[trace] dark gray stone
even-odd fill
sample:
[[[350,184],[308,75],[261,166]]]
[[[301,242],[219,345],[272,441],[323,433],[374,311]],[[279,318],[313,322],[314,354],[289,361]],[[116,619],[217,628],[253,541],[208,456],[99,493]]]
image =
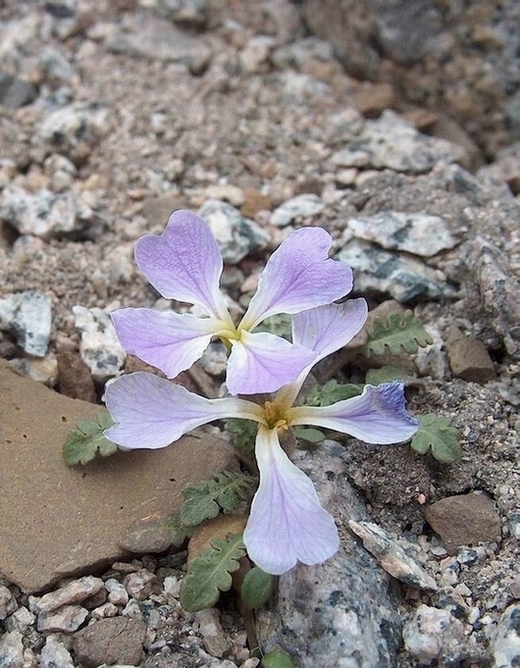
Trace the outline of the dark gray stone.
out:
[[[17,109],[33,102],[38,96],[38,90],[34,85],[23,80],[6,73],[0,72],[0,105],[13,109]]]
[[[503,613],[499,621],[495,637],[492,646],[492,651],[495,661],[495,668],[513,668],[520,664],[520,604],[512,604]]]

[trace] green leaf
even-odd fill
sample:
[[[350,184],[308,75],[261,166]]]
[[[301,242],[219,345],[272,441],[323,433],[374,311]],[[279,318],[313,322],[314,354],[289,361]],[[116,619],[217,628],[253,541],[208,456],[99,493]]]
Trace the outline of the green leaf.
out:
[[[321,387],[314,387],[309,393],[305,403],[312,406],[324,406],[333,404],[333,403],[359,395],[362,391],[362,387],[354,384],[338,384],[336,380],[330,380]]]
[[[215,538],[211,542],[211,546],[192,559],[188,565],[188,571],[181,584],[180,593],[180,603],[187,612],[194,612],[212,606],[217,602],[221,592],[228,591],[233,583],[231,574],[239,569],[239,560],[246,554],[241,534],[228,534],[226,539]]]
[[[292,330],[291,317],[286,314],[277,314],[266,319],[254,329],[257,331],[266,331],[281,337],[290,338]]]
[[[403,369],[390,365],[386,365],[377,369],[369,369],[366,374],[366,384],[378,385],[381,383],[388,382],[405,378],[407,374]]]
[[[449,419],[440,417],[433,413],[430,413],[419,417],[419,426],[418,430],[411,441],[411,448],[415,451],[421,454],[425,454],[431,449],[432,456],[441,463],[449,464],[454,462],[462,456],[462,451],[459,441],[459,433],[457,429],[450,425]]]
[[[275,650],[265,655],[262,660],[261,664],[263,668],[294,668],[294,664],[290,656],[285,653],[281,651]]]
[[[241,588],[241,596],[244,603],[249,608],[254,609],[262,607],[270,597],[274,589],[274,576],[265,572],[255,565],[245,576]]]
[[[298,439],[304,440],[310,443],[319,443],[325,439],[325,434],[320,430],[315,428],[309,427],[304,427],[298,426],[293,428],[293,432],[294,436]]]
[[[189,486],[183,492],[184,500],[180,513],[180,518],[183,525],[194,526],[201,524],[204,520],[214,518],[222,511],[233,511],[243,502],[249,499],[257,479],[229,471],[223,471],[210,480],[202,481]]]
[[[114,454],[118,449],[117,445],[105,438],[103,431],[114,424],[108,413],[102,413],[98,415],[97,421],[79,420],[74,428],[69,433],[66,441],[63,447],[63,455],[65,460],[68,465],[86,464],[93,460],[97,455],[104,457]]]
[[[368,337],[367,343],[359,351],[368,358],[371,354],[379,356],[384,355],[387,349],[393,355],[398,355],[403,351],[411,354],[417,352],[418,347],[424,347],[434,342],[421,322],[409,310],[404,313],[394,312],[383,318],[376,317],[371,327],[367,327]]]
[[[229,418],[224,421],[225,429],[233,435],[234,446],[249,459],[254,460],[254,452],[256,436],[258,428],[256,423],[250,420],[238,418]]]

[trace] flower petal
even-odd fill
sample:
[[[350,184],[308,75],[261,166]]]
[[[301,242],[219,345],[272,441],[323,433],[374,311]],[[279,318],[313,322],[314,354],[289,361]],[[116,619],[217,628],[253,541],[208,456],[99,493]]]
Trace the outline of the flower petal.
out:
[[[320,407],[301,406],[290,408],[290,425],[315,425],[345,433],[365,442],[375,444],[388,444],[404,442],[413,436],[417,429],[419,423],[407,413],[405,405],[404,386],[403,381],[395,381],[375,386],[367,385],[361,395],[328,406]]]
[[[350,300],[341,304],[329,304],[295,314],[292,319],[293,335],[292,340],[297,343],[315,352],[317,356],[316,362],[338,350],[350,342],[363,326],[368,316],[368,306],[364,298]]]
[[[193,363],[199,359],[210,342],[215,325],[213,318],[199,318],[189,314],[178,314],[170,311],[165,312],[142,308],[126,308],[115,311],[111,314],[118,337],[125,350],[164,372],[168,378],[174,378],[181,372],[191,367]]]
[[[344,263],[330,259],[328,254],[332,241],[331,237],[323,228],[303,228],[292,233],[270,257],[260,277],[257,291],[252,298],[241,324],[246,329],[250,330],[267,317],[280,313],[292,314],[331,302],[347,294],[352,288],[352,270]]]
[[[311,480],[291,462],[279,444],[277,432],[260,426],[256,442],[256,456],[260,474],[260,484],[253,500],[250,515],[244,534],[244,542],[250,558],[265,572],[278,575],[290,570],[298,561],[308,565],[320,563],[332,556],[339,547],[338,533],[333,518],[321,505]]]
[[[165,297],[199,305],[204,308],[209,314],[224,318],[227,313],[219,288],[219,281],[223,266],[223,262],[217,243],[205,221],[194,213],[181,209],[172,214],[162,235],[147,235],[139,239],[136,244],[135,255],[137,264],[152,285]]]
[[[366,320],[368,313],[368,306],[363,298],[349,300],[342,304],[329,304],[295,314],[292,318],[292,338],[295,343],[306,347],[314,352],[316,356],[312,363],[302,371],[296,380],[281,388],[277,395],[277,401],[288,407],[292,406],[312,367],[320,360],[344,346],[359,332]]]
[[[228,363],[226,384],[230,394],[249,394],[273,392],[282,386],[295,380],[303,369],[311,363],[315,356],[313,352],[301,346],[293,344],[282,338],[266,332],[251,333],[243,331],[241,341],[232,341],[232,348]]]
[[[255,412],[258,408],[250,402],[234,398],[207,399],[190,392],[183,387],[175,384],[146,372],[137,372],[119,378],[107,386],[105,396],[107,408],[116,424],[104,432],[108,439],[127,449],[155,449],[167,446],[194,428],[225,417],[244,417],[255,420]]]

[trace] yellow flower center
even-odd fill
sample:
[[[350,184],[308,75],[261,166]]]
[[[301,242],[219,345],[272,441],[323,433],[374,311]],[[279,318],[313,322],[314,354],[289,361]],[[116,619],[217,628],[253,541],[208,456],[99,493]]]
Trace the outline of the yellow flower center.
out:
[[[285,430],[289,427],[285,412],[282,407],[271,401],[265,401],[264,406],[264,418],[267,429],[280,429]]]
[[[230,349],[233,342],[242,342],[245,330],[239,327],[235,327],[234,325],[226,323],[219,323],[223,326],[215,330],[214,334],[222,341],[228,350]]]

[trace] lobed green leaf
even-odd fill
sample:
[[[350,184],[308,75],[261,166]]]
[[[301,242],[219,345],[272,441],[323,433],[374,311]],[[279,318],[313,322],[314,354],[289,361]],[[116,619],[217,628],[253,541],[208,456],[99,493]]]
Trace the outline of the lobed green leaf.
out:
[[[69,433],[66,441],[63,447],[63,455],[65,460],[68,465],[86,464],[93,460],[98,455],[104,457],[114,454],[118,449],[117,445],[105,438],[103,431],[112,425],[113,421],[108,413],[102,413],[98,415],[97,421],[83,420],[79,420],[74,428]]]
[[[386,365],[376,369],[369,369],[366,374],[366,384],[377,385],[382,383],[406,378],[407,373],[403,369],[390,365]]]
[[[312,388],[308,395],[305,404],[312,406],[325,406],[359,395],[362,391],[362,387],[354,384],[340,384],[334,379],[329,381],[321,387]]]
[[[233,435],[233,439],[234,445],[237,450],[245,455],[246,459],[254,461],[254,453],[256,437],[258,429],[257,424],[250,420],[239,418],[231,418],[224,420],[225,430]]]
[[[430,345],[434,341],[421,322],[410,311],[404,313],[394,312],[383,318],[376,317],[371,327],[367,327],[368,338],[366,343],[359,351],[367,357],[373,355],[382,356],[387,350],[393,355],[397,355],[404,351],[410,354],[417,352],[418,348]]]
[[[242,538],[242,534],[230,534],[224,539],[215,538],[211,542],[211,546],[192,559],[188,564],[188,571],[181,584],[180,593],[180,603],[187,612],[195,612],[214,605],[217,601],[221,592],[228,591],[233,583],[231,574],[239,569],[239,561],[245,554],[245,549]]]
[[[287,339],[291,338],[292,328],[291,317],[286,314],[276,314],[264,320],[257,326],[256,331],[265,331]]]
[[[450,425],[449,419],[440,417],[433,413],[430,413],[419,417],[419,426],[418,430],[411,441],[411,448],[415,451],[421,454],[425,454],[430,450],[433,457],[441,463],[449,464],[454,462],[462,456],[462,451],[459,441],[460,437],[457,429]]]
[[[205,520],[214,518],[222,511],[233,511],[243,502],[249,499],[256,481],[253,477],[229,471],[225,471],[218,474],[212,479],[190,485],[183,491],[184,499],[180,513],[181,523],[186,526],[195,526],[200,524]]]

